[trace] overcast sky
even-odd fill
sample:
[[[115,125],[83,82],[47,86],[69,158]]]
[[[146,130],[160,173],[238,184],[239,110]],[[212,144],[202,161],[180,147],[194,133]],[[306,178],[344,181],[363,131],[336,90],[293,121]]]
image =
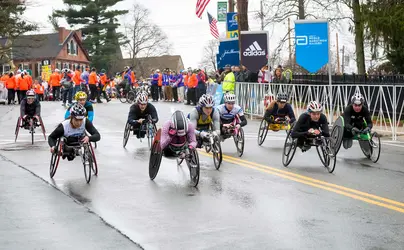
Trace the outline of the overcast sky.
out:
[[[203,14],[202,20],[197,18],[195,14],[195,8],[197,0],[125,0],[115,6],[119,9],[130,9],[132,5],[136,2],[150,9],[151,13],[150,19],[164,30],[173,46],[171,54],[178,54],[182,56],[185,67],[197,67],[202,57],[203,47],[209,40],[213,38],[210,32],[206,13]],[[64,8],[63,0],[30,0],[34,2],[34,6],[29,7],[25,15],[30,21],[34,21],[40,24],[40,32],[44,33],[48,33],[52,32],[52,28],[47,20],[47,16],[52,13],[52,8],[57,9]],[[285,34],[288,25],[277,24],[279,25],[271,25],[266,28],[270,36],[270,48],[274,49]],[[254,18],[254,11],[259,10],[259,0],[249,0],[249,22],[250,30],[260,30],[260,22]],[[343,32],[339,34],[340,51],[344,43],[348,51],[354,52],[353,41],[353,37],[347,32]],[[216,17],[217,0],[211,0],[206,10]],[[335,51],[335,30],[331,29],[331,35],[330,40]],[[223,37],[225,35],[225,23],[219,23],[218,28]],[[355,70],[355,62],[350,60],[349,71]],[[63,20],[60,24],[63,26],[68,27],[67,23]],[[286,50],[282,55],[287,58]],[[124,52],[124,57],[129,56]],[[333,58],[334,62],[337,59]]]

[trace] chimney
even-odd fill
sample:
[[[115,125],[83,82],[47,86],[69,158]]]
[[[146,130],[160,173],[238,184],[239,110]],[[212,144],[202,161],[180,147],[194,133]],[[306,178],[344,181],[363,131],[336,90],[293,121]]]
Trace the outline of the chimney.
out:
[[[59,27],[59,42],[61,45],[69,34],[71,32],[63,27]]]
[[[77,30],[75,31],[80,41],[82,40],[82,31],[81,30]]]

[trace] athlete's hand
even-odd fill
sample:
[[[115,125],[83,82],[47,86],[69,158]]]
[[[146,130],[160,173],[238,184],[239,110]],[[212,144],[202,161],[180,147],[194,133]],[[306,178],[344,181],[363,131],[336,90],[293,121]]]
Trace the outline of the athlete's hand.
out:
[[[317,129],[315,129],[313,133],[316,135],[319,135],[321,132]]]
[[[51,147],[50,150],[51,153],[54,153],[55,149],[55,147]]]
[[[89,138],[90,137],[86,136],[81,140],[83,143],[88,143],[89,142]]]
[[[142,119],[142,118],[138,120],[138,123],[142,124],[145,119]]]

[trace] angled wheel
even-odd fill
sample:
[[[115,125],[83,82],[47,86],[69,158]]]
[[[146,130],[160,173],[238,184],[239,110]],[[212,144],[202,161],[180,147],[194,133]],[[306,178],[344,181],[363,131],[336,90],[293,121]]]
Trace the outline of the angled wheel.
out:
[[[297,146],[297,140],[292,138],[291,135],[291,130],[290,133],[289,131],[285,140],[282,158],[282,162],[285,167],[286,167],[289,165],[293,158],[295,154]]]
[[[335,170],[336,162],[336,152],[333,146],[333,144],[332,139],[325,139],[323,145],[319,146],[316,147],[317,151],[318,154],[321,161],[325,168],[327,168],[328,172],[331,173]]]
[[[222,151],[220,143],[216,138],[212,146],[212,151],[214,163],[216,169],[219,170],[220,167],[222,162]]]
[[[373,132],[369,141],[369,142],[371,149],[371,153],[370,160],[375,163],[379,160],[381,151],[381,147],[380,136],[375,132]]]
[[[197,187],[197,186],[199,182],[200,172],[200,168],[199,157],[197,152],[196,149],[191,149],[190,152],[190,157],[186,159],[187,164],[190,172],[190,181],[192,186]]]
[[[16,141],[17,140],[20,128],[21,127],[22,119],[20,116],[17,120],[17,122],[15,132],[15,143]]]
[[[127,94],[126,102],[127,101],[130,105],[136,98],[136,93],[133,91],[129,91]]]
[[[120,91],[119,93],[119,97],[118,97],[121,103],[126,103],[127,101],[126,95],[125,95],[123,91]]]
[[[268,132],[268,124],[266,120],[265,119],[261,119],[263,120],[261,121],[258,133],[258,145],[260,145],[261,146],[265,140]]]
[[[30,119],[29,124],[29,131],[31,135],[31,140],[33,146],[34,143],[34,137],[35,129],[34,120],[32,119]]]
[[[90,183],[91,179],[91,172],[94,166],[93,165],[93,157],[91,153],[91,151],[88,144],[86,143],[87,144],[83,144],[82,149],[81,158],[82,156],[82,161],[84,169],[85,178],[87,183]]]
[[[243,154],[244,150],[244,132],[242,128],[240,127],[237,132],[237,134],[233,136],[235,144],[236,144],[237,151],[240,158]]]
[[[336,154],[338,154],[339,151],[341,147],[343,139],[344,127],[344,121],[342,116],[335,121],[335,122],[331,132],[331,142]]]
[[[41,117],[39,117],[40,126],[45,140],[46,140],[46,132],[43,121]]]
[[[152,124],[152,128],[148,127],[148,131],[147,135],[148,139],[148,146],[151,151],[151,147],[154,140],[154,137],[157,131],[156,125],[154,124]]]
[[[125,126],[124,132],[123,143],[123,147],[125,148],[127,144],[130,134],[131,124],[130,124],[127,122]]]
[[[149,176],[151,180],[154,180],[158,173],[160,166],[163,154],[160,146],[160,142],[161,141],[157,140],[153,143],[150,155],[149,164]]]
[[[95,155],[94,150],[90,142],[89,144],[91,153],[93,160],[92,170],[95,176],[96,175],[97,177],[98,173],[98,168],[97,161]],[[97,145],[96,143],[95,141],[95,145]]]
[[[184,160],[184,159],[177,158],[177,160],[176,158],[177,164],[178,166],[182,164]]]
[[[50,177],[53,178],[55,174],[59,164],[60,158],[63,152],[63,142],[60,142],[60,139],[58,139],[56,144],[54,153],[51,154],[50,167]]]

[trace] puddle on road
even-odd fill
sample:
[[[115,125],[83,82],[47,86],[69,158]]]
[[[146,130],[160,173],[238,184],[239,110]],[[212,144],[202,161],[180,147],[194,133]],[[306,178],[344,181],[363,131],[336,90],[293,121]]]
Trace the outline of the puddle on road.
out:
[[[80,189],[79,185],[70,182],[65,185],[67,194],[74,198],[81,203],[85,205],[86,204],[91,202],[91,200],[90,199],[83,196],[79,193],[82,193],[82,191],[80,191]],[[78,190],[75,190],[76,189]]]
[[[142,160],[142,161],[149,158],[149,153],[150,151],[148,147],[143,147],[141,148],[137,148],[134,153],[134,158],[137,159]]]
[[[43,144],[37,145],[40,143],[36,144],[32,145],[33,144],[16,145],[13,143],[14,145],[7,146],[0,148],[1,151],[5,151],[9,152],[18,151],[35,150],[41,149],[43,148]]]

